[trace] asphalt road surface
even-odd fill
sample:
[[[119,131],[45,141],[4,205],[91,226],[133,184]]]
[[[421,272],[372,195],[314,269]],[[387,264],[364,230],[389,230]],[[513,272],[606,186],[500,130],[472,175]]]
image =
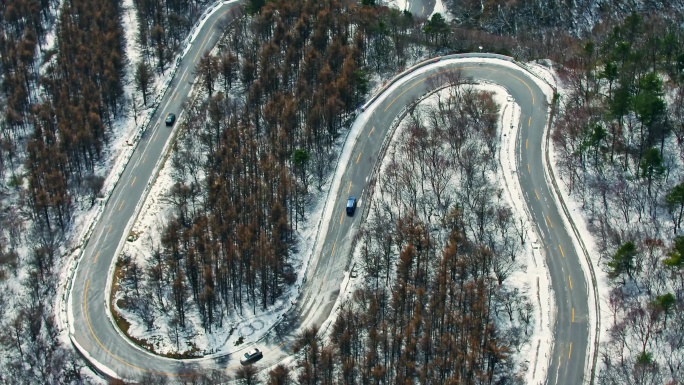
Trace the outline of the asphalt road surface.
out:
[[[411,12],[414,15],[419,18],[429,18],[433,11],[436,4],[436,0],[413,0],[407,2],[407,10]]]
[[[584,376],[588,334],[587,286],[572,243],[564,228],[550,191],[543,177],[541,142],[546,121],[547,106],[541,90],[520,71],[497,65],[467,63],[432,68],[374,103],[375,108],[367,111],[368,123],[357,138],[348,138],[354,142],[352,155],[345,167],[339,189],[331,195],[329,203],[332,213],[324,238],[319,238],[321,253],[313,257],[302,292],[294,309],[257,345],[266,353],[256,367],[264,368],[289,356],[295,334],[305,327],[322,324],[328,317],[338,296],[344,276],[350,265],[351,240],[360,222],[360,215],[347,216],[345,212],[346,199],[350,194],[359,197],[359,214],[366,203],[366,188],[386,134],[394,117],[407,105],[428,91],[426,79],[439,77],[435,74],[460,68],[465,76],[497,83],[507,88],[522,109],[520,139],[517,145],[520,181],[528,204],[547,250],[547,261],[558,308],[554,332],[555,344],[547,383],[580,384]],[[146,373],[177,377],[193,371],[210,368],[232,370],[238,367],[239,350],[221,357],[179,361],[153,355],[135,346],[117,330],[106,310],[105,288],[118,247],[125,239],[124,229],[134,216],[135,207],[141,198],[146,184],[153,176],[165,144],[170,138],[171,130],[163,124],[167,112],[175,112],[182,120],[183,110],[194,77],[192,69],[203,53],[215,44],[219,35],[219,25],[229,18],[234,5],[223,5],[205,24],[190,50],[185,56],[147,132],[142,138],[105,207],[104,213],[94,229],[73,281],[69,304],[72,341],[88,356],[89,360],[109,369],[104,373],[133,380]]]

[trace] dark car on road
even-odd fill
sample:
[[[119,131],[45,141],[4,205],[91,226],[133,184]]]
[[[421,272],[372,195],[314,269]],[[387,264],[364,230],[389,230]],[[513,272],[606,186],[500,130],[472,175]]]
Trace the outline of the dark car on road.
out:
[[[353,216],[357,205],[357,201],[355,197],[354,196],[350,196],[348,199],[346,209],[347,214],[351,216]]]
[[[263,357],[263,354],[259,349],[255,348],[250,350],[245,353],[244,354],[240,360],[241,365],[247,365],[252,363],[255,362]]]
[[[176,119],[176,115],[173,113],[169,113],[166,118],[165,121],[166,126],[171,126],[175,123]]]

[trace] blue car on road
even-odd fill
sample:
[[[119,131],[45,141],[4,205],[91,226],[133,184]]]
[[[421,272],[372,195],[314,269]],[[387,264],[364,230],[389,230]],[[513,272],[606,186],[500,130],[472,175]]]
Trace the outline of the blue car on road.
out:
[[[351,216],[353,216],[357,205],[357,201],[355,197],[354,196],[350,196],[348,199],[346,209],[347,214]]]

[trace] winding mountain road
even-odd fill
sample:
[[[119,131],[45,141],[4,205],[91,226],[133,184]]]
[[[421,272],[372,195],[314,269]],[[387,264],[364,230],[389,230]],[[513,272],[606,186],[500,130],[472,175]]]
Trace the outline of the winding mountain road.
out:
[[[366,123],[356,138],[348,137],[346,146],[351,146],[350,161],[339,170],[339,188],[330,193],[326,209],[328,223],[321,226],[317,252],[312,258],[301,293],[293,310],[258,344],[266,354],[256,366],[264,368],[289,356],[296,332],[307,326],[320,325],[328,318],[338,297],[344,277],[350,266],[351,240],[362,215],[346,216],[344,207],[348,194],[360,197],[358,214],[364,208],[367,186],[393,119],[408,105],[429,91],[427,79],[439,79],[439,74],[458,69],[468,78],[496,83],[505,87],[521,107],[521,128],[517,145],[518,175],[525,198],[544,245],[557,307],[554,330],[554,344],[547,380],[549,384],[581,384],[586,378],[589,329],[590,323],[587,299],[589,291],[572,240],[564,227],[552,193],[544,178],[542,143],[548,112],[545,95],[525,71],[491,62],[479,63],[443,60],[427,65],[424,70],[407,75],[376,100],[362,115]],[[105,376],[135,380],[146,373],[175,377],[207,368],[232,370],[238,366],[238,351],[223,356],[180,361],[154,355],[134,345],[115,327],[108,310],[108,288],[117,254],[131,222],[135,218],[137,205],[144,197],[146,184],[154,178],[156,170],[164,156],[164,148],[173,136],[162,120],[168,112],[174,112],[182,119],[184,105],[194,79],[193,68],[202,53],[213,46],[219,37],[219,25],[235,10],[236,4],[222,4],[209,18],[181,62],[174,78],[147,130],[140,140],[89,239],[71,285],[68,308],[71,341],[88,360]]]

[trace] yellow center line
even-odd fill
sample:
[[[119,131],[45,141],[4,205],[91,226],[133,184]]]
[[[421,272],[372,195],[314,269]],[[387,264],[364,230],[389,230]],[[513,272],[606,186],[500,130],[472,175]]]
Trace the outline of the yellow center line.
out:
[[[531,173],[530,168],[529,162],[528,165],[527,163],[528,173]]]
[[[564,254],[563,250],[561,245],[560,244],[558,245],[561,253],[563,257],[565,257]]]
[[[109,234],[112,228],[112,227],[111,223],[108,229],[107,234]]]
[[[553,228],[552,222],[551,222],[549,217],[548,216],[547,214],[546,219],[550,227]]]
[[[206,34],[199,48],[197,53],[193,59],[193,62],[196,62],[198,55],[202,52],[202,48],[203,48],[207,38],[208,38],[209,34]],[[230,11],[231,10],[226,10],[223,14],[216,19],[212,25],[209,30],[213,30],[214,26],[219,20],[223,18],[224,15]]]
[[[109,355],[116,360],[129,367],[136,369],[140,371],[146,372],[158,375],[170,376],[171,377],[183,376],[183,374],[167,373],[165,372],[151,371],[138,366],[132,364],[122,359],[114,354],[106,348],[96,335],[94,331],[90,322],[88,313],[87,308],[87,296],[89,285],[90,280],[87,280],[83,299],[83,309],[85,317],[86,323],[96,343]]]
[[[572,342],[570,342],[569,350],[568,355],[568,360],[570,359],[572,350]]]
[[[118,210],[120,211],[122,208],[125,202],[125,200],[122,200],[121,204]]]
[[[373,132],[375,128],[376,127],[372,127],[372,128],[369,133],[368,136],[369,138]]]
[[[360,159],[361,154],[360,152],[357,158],[356,163],[357,165]]]
[[[348,192],[349,194],[352,184],[352,183],[350,180],[348,188]]]
[[[336,246],[336,242],[335,242],[332,249],[331,256],[334,255],[335,250]]]
[[[509,75],[512,77],[518,80],[519,81],[527,88],[531,95],[532,101],[533,106],[534,104],[534,95],[532,91],[530,86],[524,81],[518,77],[514,75]]]
[[[539,194],[537,192],[535,188],[535,193],[537,200],[540,200]]]
[[[93,260],[94,264],[96,262],[100,254],[100,251],[98,251]]]
[[[424,14],[425,12],[424,13],[425,8],[423,5],[421,13]]]
[[[189,72],[187,72],[183,79],[184,82],[187,78],[189,74]]]
[[[417,85],[423,83],[427,78],[423,79],[422,79],[416,82],[412,85],[404,90],[403,92],[396,97],[388,104],[384,110],[385,113],[389,107],[400,97]]]
[[[526,148],[527,150],[528,146],[528,139],[526,139],[525,149]]]
[[[177,91],[175,95],[174,94],[173,100],[176,100],[179,94]]]
[[[341,215],[339,223],[341,226],[344,216],[344,211]]]
[[[137,176],[134,176],[134,178],[131,184],[131,188],[133,186],[137,178]]]
[[[207,34],[206,33],[205,37],[202,42],[194,58],[193,57],[193,62],[196,62],[198,56],[202,51],[202,49],[209,35]]]
[[[572,312],[571,323],[574,323],[575,315],[574,307],[573,309],[572,307]]]
[[[531,126],[531,115],[528,120],[528,127]]]
[[[571,289],[573,288],[572,283],[570,276],[568,276],[570,288]]]

